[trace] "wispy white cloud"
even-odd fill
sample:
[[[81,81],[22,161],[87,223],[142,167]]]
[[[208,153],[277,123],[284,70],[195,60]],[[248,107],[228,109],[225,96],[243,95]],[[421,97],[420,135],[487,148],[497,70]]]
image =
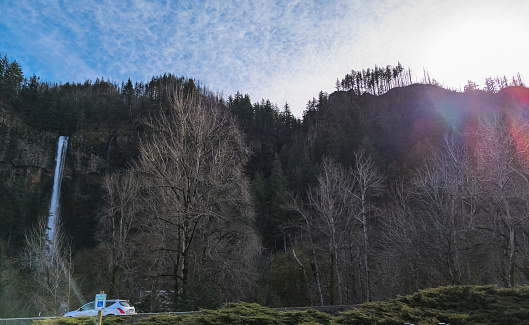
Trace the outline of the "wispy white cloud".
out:
[[[40,0],[7,0],[0,4],[0,50],[21,62],[26,74],[35,73],[50,81],[81,81],[103,77],[118,81],[129,79],[147,82],[152,76],[169,72],[199,79],[213,89],[227,94],[239,91],[249,93],[253,101],[269,98],[281,107],[287,100],[299,117],[307,101],[321,90],[332,91],[335,80],[352,69],[361,69],[374,65],[395,64],[398,60],[419,70],[426,64],[433,62],[429,53],[450,23],[462,17],[476,14],[466,11],[482,5],[488,1],[471,0],[463,4],[454,0],[439,1],[385,0],[365,1],[335,0],[331,1],[275,0],[236,0],[224,2],[214,0],[184,1]],[[528,8],[519,0],[505,0],[509,3],[519,2],[521,9]]]

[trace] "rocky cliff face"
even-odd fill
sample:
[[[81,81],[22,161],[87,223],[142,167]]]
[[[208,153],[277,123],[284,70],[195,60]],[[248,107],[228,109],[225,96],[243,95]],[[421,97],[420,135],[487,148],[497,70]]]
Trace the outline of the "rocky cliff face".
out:
[[[47,149],[53,147],[58,135],[34,131],[25,125],[18,119],[0,107],[0,171],[4,177],[9,177],[1,179],[8,184],[12,183],[16,177],[24,176],[25,180],[28,184],[38,182],[43,169],[47,169],[53,161],[55,154]]]
[[[113,131],[102,129],[75,133],[70,137],[62,186],[61,202],[64,227],[77,248],[89,247],[95,245],[94,235],[97,229],[97,217],[103,202],[104,193],[101,184],[102,180],[107,173],[127,168],[129,162],[136,154],[137,137],[135,135],[135,127],[130,126]]]
[[[12,253],[22,247],[24,236],[40,218],[45,218],[48,212],[53,182],[58,134],[37,131],[29,127],[0,105],[0,248]],[[131,126],[113,131],[102,128],[95,130],[87,130],[70,135],[68,143],[61,194],[61,221],[68,237],[77,248],[88,247],[95,244],[94,234],[97,226],[96,217],[99,212],[103,196],[101,181],[106,173],[113,170],[126,168],[126,163],[135,153],[136,144],[135,127]]]
[[[58,135],[33,131],[2,107],[0,107],[0,240],[7,248],[16,249],[22,244],[24,232],[29,230],[31,226],[36,223],[38,218],[46,215],[45,201],[50,198],[54,167],[54,154],[53,149],[56,144]]]

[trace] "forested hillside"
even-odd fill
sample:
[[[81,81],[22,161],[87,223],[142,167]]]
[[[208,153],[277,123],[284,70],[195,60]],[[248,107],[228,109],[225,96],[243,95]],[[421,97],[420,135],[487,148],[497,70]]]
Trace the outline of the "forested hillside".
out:
[[[301,119],[294,117],[287,104],[281,108],[267,100],[254,102],[242,92],[222,98],[195,80],[167,74],[153,78],[149,83],[101,80],[60,84],[41,82],[37,76],[24,77],[21,66],[4,56],[0,64],[0,315],[57,314],[76,307],[102,289],[113,297],[131,299],[141,311],[192,310],[200,307],[213,308],[226,301],[250,301],[269,306],[299,306],[358,303],[385,299],[431,287],[454,284],[496,284],[507,288],[529,283],[529,92],[520,77],[488,79],[486,88],[479,90],[471,81],[463,92],[441,88],[434,80],[413,85],[410,72],[400,65],[348,73],[332,94],[321,92],[309,101]],[[60,263],[36,263],[37,239],[43,237],[39,222],[46,219],[51,192],[57,136],[70,136],[61,196],[62,245]]]

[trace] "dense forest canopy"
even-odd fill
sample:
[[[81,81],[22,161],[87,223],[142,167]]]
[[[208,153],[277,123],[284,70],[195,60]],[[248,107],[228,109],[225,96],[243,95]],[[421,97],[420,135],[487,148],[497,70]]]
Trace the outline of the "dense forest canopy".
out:
[[[103,80],[58,84],[40,81],[38,76],[24,77],[20,66],[5,55],[0,59],[0,162],[2,167],[0,189],[0,311],[6,315],[61,314],[66,304],[56,297],[66,297],[72,306],[100,290],[133,300],[141,311],[184,310],[218,306],[222,301],[246,300],[272,306],[351,304],[384,299],[430,287],[451,284],[493,284],[511,287],[529,283],[529,156],[529,93],[520,75],[513,78],[488,78],[482,88],[469,81],[463,92],[443,88],[425,72],[422,84],[412,83],[411,71],[400,64],[352,72],[336,83],[336,93],[321,92],[308,102],[302,118],[294,117],[287,103],[281,108],[267,100],[253,103],[249,96],[239,92],[223,98],[194,79],[165,74],[145,82]],[[46,244],[42,239],[41,221],[45,218],[52,178],[33,163],[17,164],[18,138],[68,135],[73,142],[66,160],[67,170],[61,204],[63,242],[56,263],[33,263]],[[98,166],[78,167],[88,157],[102,157]],[[29,299],[35,306],[20,305]],[[78,288],[72,294],[72,278]]]

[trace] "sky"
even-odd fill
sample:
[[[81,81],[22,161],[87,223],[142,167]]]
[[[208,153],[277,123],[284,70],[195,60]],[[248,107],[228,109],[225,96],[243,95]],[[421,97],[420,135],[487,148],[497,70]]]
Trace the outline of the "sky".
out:
[[[529,84],[529,0],[254,0],[191,0],[187,1],[123,0],[0,0],[0,52],[21,65],[25,76],[38,75],[41,80],[60,83],[79,82],[101,78],[119,83],[129,80],[147,82],[153,77],[169,73],[198,80],[211,90],[227,96],[238,91],[249,95],[253,103],[267,98],[281,108],[288,103],[294,115],[301,117],[308,101],[323,91],[330,93],[334,91],[336,81],[352,71],[400,63],[411,70],[417,81],[422,79],[424,71],[447,88],[462,89],[469,79],[482,87],[487,77],[520,75]]]

